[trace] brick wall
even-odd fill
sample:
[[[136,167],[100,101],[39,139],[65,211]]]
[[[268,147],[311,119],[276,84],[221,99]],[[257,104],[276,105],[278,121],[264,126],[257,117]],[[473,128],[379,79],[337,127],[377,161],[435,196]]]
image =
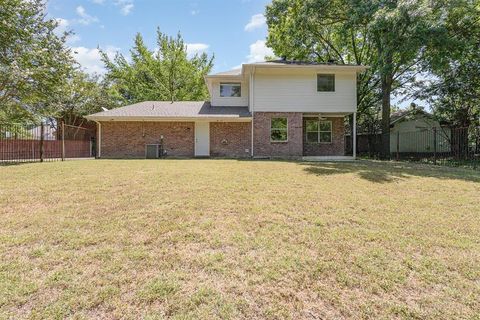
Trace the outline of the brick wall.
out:
[[[305,137],[305,132],[304,135],[303,150],[303,154],[307,156],[341,156],[345,154],[345,140],[344,136],[345,132],[344,119],[343,117],[333,117],[331,118],[326,118],[327,120],[332,121],[332,143],[307,143]],[[305,124],[305,118],[304,121]]]
[[[232,157],[236,158],[241,157],[250,157],[251,141],[251,122],[210,122],[210,155],[213,157]]]
[[[295,158],[301,157],[303,152],[303,142],[302,138],[303,134],[302,117],[302,113],[295,113],[289,112],[285,113],[279,112],[255,112],[253,120],[254,128],[254,157],[272,157]],[[271,119],[276,117],[287,117],[288,121],[288,142],[271,142],[270,137]]]
[[[164,146],[168,156],[194,157],[194,122],[102,122],[101,133],[101,158],[145,158],[145,144],[158,144],[160,141],[160,136],[163,135]]]
[[[332,123],[332,144],[312,144],[304,142],[304,129],[302,113],[262,112],[255,112],[253,120],[254,132],[254,156],[262,157],[298,158],[304,155],[317,156],[344,155],[344,118],[328,118]],[[194,157],[194,122],[102,122],[102,158],[145,158],[145,144],[156,144],[160,142],[160,136],[164,135],[164,146],[168,156]],[[251,145],[251,122],[210,122],[210,153],[212,157],[250,157]],[[270,135],[271,119],[277,117],[288,117],[288,142],[270,142]]]

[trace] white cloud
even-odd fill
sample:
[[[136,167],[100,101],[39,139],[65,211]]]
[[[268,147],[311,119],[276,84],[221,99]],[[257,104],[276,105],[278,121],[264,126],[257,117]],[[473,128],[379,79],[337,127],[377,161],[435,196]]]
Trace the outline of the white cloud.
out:
[[[209,45],[208,44],[200,43],[187,43],[186,46],[187,55],[192,58],[195,54],[205,52],[209,47]]]
[[[127,4],[125,5],[121,8],[121,11],[123,15],[128,15],[130,13],[134,6],[133,4]]]
[[[273,56],[274,54],[272,49],[266,46],[266,42],[263,40],[257,40],[256,42],[251,44],[250,47],[250,52],[248,56],[247,54],[247,63],[257,62],[261,61],[265,61],[265,57],[268,56]]]
[[[193,9],[195,10],[191,10],[190,13],[193,17],[194,16],[198,14],[199,14],[199,12],[201,11],[197,10]]]
[[[274,57],[274,53],[272,49],[266,46],[266,42],[263,40],[257,40],[256,42],[252,43],[249,47],[249,53],[246,57],[246,61],[242,62],[242,64],[235,66],[231,69],[237,69],[241,68],[244,63],[251,63],[265,61],[267,56],[268,57]]]
[[[70,31],[69,27],[71,24],[69,20],[62,18],[58,18],[54,19],[58,22],[58,24],[55,30],[55,33],[59,36],[63,36],[64,32],[66,32]],[[67,36],[66,40],[67,44],[72,44],[79,41],[81,39],[78,35],[71,33],[71,34]]]
[[[75,43],[81,40],[81,37],[75,34],[72,34],[68,36],[66,40],[66,43],[70,45]]]
[[[246,25],[245,26],[244,30],[249,32],[262,27],[266,25],[266,19],[264,15],[262,14],[256,14],[252,16],[250,22]]]
[[[110,3],[114,3],[112,4],[120,8],[120,10],[121,14],[126,16],[126,15],[130,14],[134,7],[134,0],[112,0],[108,2]],[[92,2],[96,4],[102,5],[106,3],[106,0],[89,0]]]
[[[72,47],[72,53],[74,57],[84,71],[90,74],[94,74],[95,73],[100,74],[104,74],[106,71],[103,62],[101,61],[101,57],[99,49],[95,48],[88,48],[80,46],[78,47]],[[120,49],[112,46],[107,46],[104,50],[111,60]]]
[[[113,3],[117,6],[120,7],[120,12],[124,15],[126,16],[127,15],[132,11],[134,7],[133,0],[117,0]]]
[[[61,18],[57,18],[54,20],[56,20],[58,24],[55,30],[57,34],[62,34],[67,31],[70,24],[70,23],[67,19]]]
[[[90,15],[88,14],[83,6],[78,6],[76,9],[76,13],[81,17],[77,21],[82,24],[87,25],[91,24],[91,23],[99,21],[98,20],[98,18]]]

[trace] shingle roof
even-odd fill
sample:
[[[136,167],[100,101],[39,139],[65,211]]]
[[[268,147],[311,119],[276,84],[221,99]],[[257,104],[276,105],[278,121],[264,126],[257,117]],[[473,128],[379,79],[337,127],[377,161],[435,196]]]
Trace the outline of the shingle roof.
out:
[[[431,114],[421,109],[410,109],[408,110],[399,110],[391,113],[390,118],[390,123],[392,124],[404,118],[409,116],[413,116],[419,114],[429,117],[433,116]]]
[[[226,71],[213,74],[211,75],[218,76],[237,76],[241,75],[242,70],[241,68],[238,68],[234,69]]]
[[[146,101],[97,113],[85,117],[91,120],[106,120],[114,118],[218,118],[236,118],[251,117],[248,107],[211,107],[210,102],[200,101],[186,101],[178,102],[156,101]]]
[[[252,64],[263,65],[292,65],[313,66],[340,66],[340,67],[344,66],[353,67],[361,67],[361,66],[354,64],[346,64],[334,62],[319,62],[311,61],[291,60],[271,60],[267,61],[259,62]]]

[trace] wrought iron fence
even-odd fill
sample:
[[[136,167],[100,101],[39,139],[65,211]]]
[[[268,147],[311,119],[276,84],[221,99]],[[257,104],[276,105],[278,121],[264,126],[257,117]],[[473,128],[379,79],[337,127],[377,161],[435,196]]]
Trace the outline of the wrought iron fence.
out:
[[[435,127],[433,128],[407,132],[394,131],[390,133],[390,153],[391,159],[400,161],[404,160],[451,166],[467,167],[480,170],[480,127],[459,128]],[[357,137],[357,155],[372,158],[377,158],[381,155],[382,139],[381,134],[370,135],[360,133]],[[351,144],[348,135],[345,140],[348,149]]]
[[[74,158],[86,158],[95,156],[95,130],[78,126],[66,125],[61,122],[58,126],[42,123],[25,124],[9,123],[0,123],[0,163],[16,162],[47,161],[56,161]]]

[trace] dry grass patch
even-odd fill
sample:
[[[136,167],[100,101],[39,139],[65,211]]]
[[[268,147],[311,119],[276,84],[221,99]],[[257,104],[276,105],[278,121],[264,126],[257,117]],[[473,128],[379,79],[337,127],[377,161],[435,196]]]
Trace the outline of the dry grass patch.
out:
[[[219,318],[315,319],[322,318],[475,319],[480,313],[480,173],[455,169],[380,162],[312,163],[269,161],[203,160],[114,161],[99,160],[16,165],[0,167],[0,318],[123,318],[174,319]]]

